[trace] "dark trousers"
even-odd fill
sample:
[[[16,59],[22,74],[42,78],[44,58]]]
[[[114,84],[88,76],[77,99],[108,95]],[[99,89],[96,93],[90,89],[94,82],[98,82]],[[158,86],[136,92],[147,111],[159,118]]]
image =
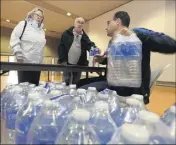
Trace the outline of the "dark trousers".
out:
[[[42,72],[38,71],[18,71],[18,83],[27,82],[34,84],[38,86],[40,78],[40,73]]]

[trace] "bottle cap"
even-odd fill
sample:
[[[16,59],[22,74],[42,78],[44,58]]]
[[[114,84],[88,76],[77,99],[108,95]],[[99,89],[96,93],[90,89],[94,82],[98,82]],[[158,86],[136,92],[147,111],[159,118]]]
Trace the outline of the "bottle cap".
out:
[[[32,92],[28,94],[28,98],[33,99],[40,97],[41,97],[39,93],[37,92]]]
[[[62,95],[62,92],[58,90],[51,90],[50,94],[53,96],[57,96]]]
[[[88,90],[92,91],[96,91],[96,88],[94,87],[88,87]]]
[[[156,123],[160,120],[160,116],[152,112],[146,111],[147,110],[144,110],[140,111],[138,115],[140,117],[138,118],[146,122],[147,123]]]
[[[76,89],[76,85],[74,84],[72,84],[68,86],[70,87],[68,88],[72,89]]]
[[[64,86],[59,84],[54,87],[57,89],[64,89]]]
[[[80,94],[86,94],[86,90],[84,89],[77,89],[77,92]]]
[[[169,110],[174,113],[176,113],[176,106],[171,106]]]
[[[144,144],[148,143],[149,139],[149,134],[147,130],[147,129],[140,125],[132,124],[124,124],[122,127],[121,134],[124,139],[128,141],[128,143],[137,144]]]
[[[95,108],[99,110],[103,110],[107,111],[109,108],[108,103],[104,101],[96,101],[95,104]]]
[[[85,121],[89,120],[90,116],[90,112],[84,109],[77,109],[73,111],[72,110],[72,114],[73,118],[74,118],[79,121]]]
[[[98,94],[98,97],[101,99],[108,99],[109,97],[109,95],[107,94],[100,94],[102,93]]]
[[[24,89],[19,86],[15,86],[13,90],[16,92],[14,93],[19,93],[23,91],[23,90]]]
[[[132,105],[140,105],[140,101],[134,98],[127,98],[126,101],[127,104]]]
[[[135,94],[134,94],[130,97],[133,97],[141,101],[143,101],[143,97],[144,99],[143,95]]]

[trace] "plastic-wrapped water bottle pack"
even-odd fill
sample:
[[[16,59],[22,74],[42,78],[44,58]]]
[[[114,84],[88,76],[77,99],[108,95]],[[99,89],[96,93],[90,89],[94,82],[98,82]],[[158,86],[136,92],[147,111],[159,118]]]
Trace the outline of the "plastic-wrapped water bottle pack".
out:
[[[75,85],[66,86],[65,83],[61,83],[41,82],[39,86],[35,86],[26,82],[16,85],[7,86],[1,94],[1,131],[3,132],[2,141],[3,144],[9,143],[10,144],[173,144],[175,143],[176,117],[175,105],[171,106],[164,114],[162,117],[158,116],[158,115],[147,110],[143,102],[143,96],[134,94],[134,95],[127,97],[118,96],[116,92],[111,90],[106,89],[101,92],[97,92],[96,88],[91,87],[87,90],[83,89],[77,89]]]

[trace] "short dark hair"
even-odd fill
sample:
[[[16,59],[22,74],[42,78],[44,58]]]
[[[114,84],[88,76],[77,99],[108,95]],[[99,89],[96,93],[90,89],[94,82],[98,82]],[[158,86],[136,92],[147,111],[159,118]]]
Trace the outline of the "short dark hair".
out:
[[[124,11],[120,11],[116,12],[113,18],[115,20],[119,18],[121,21],[123,26],[129,27],[130,23],[130,17],[128,13]]]

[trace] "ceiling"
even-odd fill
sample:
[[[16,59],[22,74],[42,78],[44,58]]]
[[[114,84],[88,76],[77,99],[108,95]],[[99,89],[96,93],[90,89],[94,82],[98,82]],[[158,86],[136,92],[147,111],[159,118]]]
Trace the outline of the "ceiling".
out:
[[[82,17],[87,21],[88,21],[97,17],[107,12],[127,3],[131,1],[132,0],[86,0],[78,0],[80,1],[74,0],[1,0],[1,26],[12,28],[14,28],[17,23],[25,18],[28,12],[32,10],[33,8],[38,7],[42,8],[44,11],[44,16],[45,18],[44,23],[44,27],[46,30],[46,34],[49,36],[56,37],[58,38],[62,32],[68,28],[68,27],[72,26],[76,17]],[[67,12],[69,12],[73,15],[70,16],[66,16]],[[10,19],[10,23],[5,21]]]

